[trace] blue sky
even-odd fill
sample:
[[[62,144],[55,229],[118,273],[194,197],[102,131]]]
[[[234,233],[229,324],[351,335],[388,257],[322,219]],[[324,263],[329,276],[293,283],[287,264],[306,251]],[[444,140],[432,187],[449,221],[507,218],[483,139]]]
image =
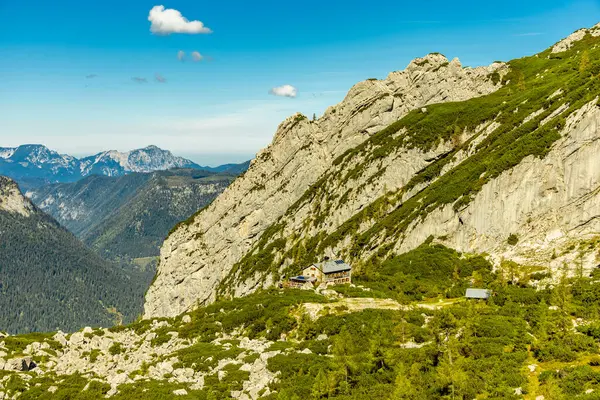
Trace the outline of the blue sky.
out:
[[[464,65],[477,66],[539,52],[578,28],[591,26],[600,21],[600,1],[546,1],[462,2],[434,1],[421,2],[381,1],[247,1],[211,2],[194,0],[152,1],[60,1],[0,0],[0,127],[0,147],[29,143],[42,143],[61,152],[82,156],[107,149],[127,150],[154,144],[208,165],[247,159],[269,144],[279,122],[296,111],[319,115],[328,106],[341,101],[352,84],[371,77],[384,78],[390,71],[403,69],[412,58],[439,51],[449,58],[459,57]],[[180,33],[150,32],[149,10],[158,5],[177,10],[190,21],[199,21],[213,33]],[[270,95],[269,89],[290,84],[298,90],[296,98]],[[191,54],[197,50],[204,58],[196,63]],[[178,60],[178,51],[186,52],[184,62]]]

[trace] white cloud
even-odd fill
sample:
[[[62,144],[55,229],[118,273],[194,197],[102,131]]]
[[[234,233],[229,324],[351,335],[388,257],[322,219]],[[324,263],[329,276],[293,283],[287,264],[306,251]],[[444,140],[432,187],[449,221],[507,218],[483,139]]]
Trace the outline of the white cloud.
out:
[[[151,23],[150,31],[155,34],[168,35],[172,33],[201,34],[211,33],[213,31],[207,27],[200,21],[195,20],[191,21],[182,16],[180,11],[173,9],[166,9],[163,5],[159,5],[152,8],[149,13],[148,19]]]
[[[185,57],[185,52],[181,50],[179,52],[178,50],[177,57],[179,61],[184,61]]]
[[[197,51],[193,51],[191,54],[193,60],[197,62],[202,60],[203,58],[203,56]]]
[[[271,89],[270,88],[269,94],[276,95],[274,96],[279,96],[295,98],[297,95],[297,90],[294,86],[288,85],[282,85],[284,86],[275,87]]]

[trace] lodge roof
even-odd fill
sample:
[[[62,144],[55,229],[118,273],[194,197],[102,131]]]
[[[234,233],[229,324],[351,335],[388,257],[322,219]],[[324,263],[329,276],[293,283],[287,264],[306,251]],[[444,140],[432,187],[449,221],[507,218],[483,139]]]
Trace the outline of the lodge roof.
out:
[[[290,278],[290,280],[300,282],[313,282],[317,279],[313,277],[309,277],[300,275],[301,276],[295,276]]]
[[[325,274],[347,271],[351,270],[351,266],[342,260],[328,260],[314,265]]]

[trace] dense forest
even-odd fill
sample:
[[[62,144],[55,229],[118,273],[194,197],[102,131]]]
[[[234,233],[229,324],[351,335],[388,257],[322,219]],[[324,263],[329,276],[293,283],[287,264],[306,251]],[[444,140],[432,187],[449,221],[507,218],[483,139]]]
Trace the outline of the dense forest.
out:
[[[111,326],[119,321],[130,322],[139,314],[143,303],[143,281],[135,275],[135,271],[126,271],[101,259],[53,219],[30,205],[33,210],[28,216],[0,209],[0,329],[9,332],[47,331],[60,329],[70,331],[86,325],[99,326]],[[10,184],[10,181],[2,180],[0,185]]]
[[[114,210],[81,236],[82,240],[102,256],[109,259],[150,257],[158,256],[160,247],[171,228],[178,223],[212,202],[231,182],[236,177],[228,174],[216,174],[193,170],[172,170],[153,173],[151,179],[135,193],[131,199]]]

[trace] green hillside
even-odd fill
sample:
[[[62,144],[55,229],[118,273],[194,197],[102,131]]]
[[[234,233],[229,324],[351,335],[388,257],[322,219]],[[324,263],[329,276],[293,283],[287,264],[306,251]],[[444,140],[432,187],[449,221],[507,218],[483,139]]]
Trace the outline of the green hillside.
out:
[[[176,169],[148,174],[135,173],[119,177],[91,176],[74,183],[48,185],[29,193],[35,203],[55,218],[104,258],[125,262],[135,259],[153,257],[158,255],[160,245],[172,227],[212,201],[215,197],[223,191],[234,178],[232,174],[186,169]]]
[[[143,280],[133,272],[127,273],[118,267],[104,261],[54,220],[31,205],[33,210],[29,216],[0,209],[0,330],[11,332],[45,331],[58,329],[75,330],[87,325],[98,326],[111,326],[121,321],[131,322],[141,311],[144,289]],[[0,176],[0,190],[16,183]],[[12,201],[29,201],[19,195],[13,197]]]
[[[535,290],[543,275],[520,268],[516,277],[508,265],[496,271],[482,258],[457,253],[441,246],[424,245],[388,267],[394,274],[369,277],[369,285],[388,287],[401,301],[373,299],[367,285],[334,287],[343,297],[326,297],[309,291],[293,290],[269,290],[232,300],[223,300],[172,319],[144,320],[125,327],[86,333],[85,367],[76,374],[59,376],[51,370],[43,374],[7,372],[6,390],[10,395],[21,393],[21,399],[92,399],[104,396],[112,387],[93,371],[103,371],[117,360],[132,380],[118,386],[114,399],[228,399],[250,390],[255,385],[264,385],[257,398],[273,400],[324,399],[364,400],[377,398],[398,400],[461,399],[534,399],[544,395],[548,400],[595,399],[594,392],[600,390],[599,315],[600,285],[595,277],[562,277],[553,288]],[[466,281],[474,280],[494,294],[488,301],[464,299],[461,280],[448,279],[449,269]],[[33,341],[51,342],[50,335],[10,337],[5,347],[10,354],[16,354]],[[251,373],[266,359],[263,375],[277,377],[266,384]],[[182,376],[184,370],[202,377],[202,388],[195,387]],[[416,284],[426,291],[428,297],[418,301],[412,300]],[[65,360],[66,356],[47,355],[36,359],[42,362]],[[142,346],[146,347],[144,354],[155,353],[142,361],[134,359]],[[93,346],[107,339],[113,344],[108,351]],[[163,379],[149,378],[159,368],[166,368]],[[74,344],[56,348],[58,352],[74,351]],[[426,270],[413,266],[414,259],[432,268]],[[179,340],[184,346],[169,351]],[[366,306],[362,311],[353,308],[362,304]],[[311,316],[310,309],[319,311]]]

